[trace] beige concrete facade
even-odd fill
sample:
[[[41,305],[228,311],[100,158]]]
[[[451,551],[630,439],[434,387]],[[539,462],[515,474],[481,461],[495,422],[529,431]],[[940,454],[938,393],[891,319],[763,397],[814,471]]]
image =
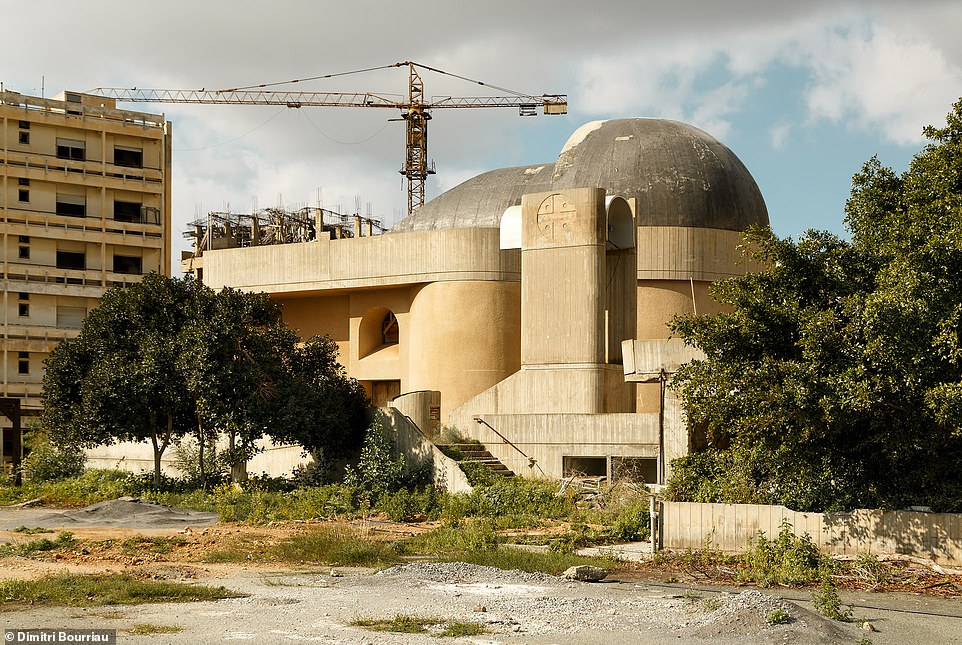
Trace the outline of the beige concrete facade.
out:
[[[335,339],[349,374],[363,383],[378,405],[394,400],[407,418],[431,425],[421,433],[434,437],[437,423],[483,442],[491,453],[521,476],[560,477],[579,473],[606,477],[633,470],[649,481],[665,481],[672,458],[686,454],[690,443],[681,408],[666,383],[681,357],[692,358],[670,338],[669,322],[677,315],[698,315],[720,311],[708,292],[712,282],[750,271],[739,250],[741,230],[752,224],[767,224],[767,212],[755,182],[731,151],[705,133],[683,124],[650,119],[628,119],[584,125],[565,144],[557,163],[492,171],[474,178],[436,198],[384,235],[328,238],[302,243],[204,251],[204,281],[214,288],[229,286],[268,293],[282,304],[285,319],[305,337],[325,332]],[[425,391],[440,394],[438,419],[424,420]]]
[[[162,116],[116,109],[112,99],[67,92],[54,99],[42,99],[7,91],[0,93],[0,213],[3,252],[2,337],[3,376],[0,395],[19,398],[28,413],[40,410],[43,361],[56,343],[76,336],[86,313],[95,306],[106,289],[135,282],[147,271],[170,273],[170,180],[171,125]]]

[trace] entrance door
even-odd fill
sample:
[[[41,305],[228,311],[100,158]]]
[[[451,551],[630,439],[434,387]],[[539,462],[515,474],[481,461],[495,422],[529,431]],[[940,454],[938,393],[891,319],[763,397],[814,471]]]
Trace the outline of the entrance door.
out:
[[[371,397],[375,406],[380,407],[386,406],[388,402],[401,394],[400,380],[383,380],[381,381],[371,381]]]

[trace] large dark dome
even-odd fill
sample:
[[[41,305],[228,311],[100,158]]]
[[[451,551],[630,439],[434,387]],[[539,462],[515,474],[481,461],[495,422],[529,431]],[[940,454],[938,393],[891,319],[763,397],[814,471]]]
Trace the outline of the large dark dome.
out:
[[[708,134],[690,125],[670,120],[634,118],[591,122],[580,127],[569,137],[555,164],[502,169],[481,174],[440,195],[394,227],[393,231],[403,231],[467,227],[498,227],[505,208],[520,204],[522,194],[566,188],[603,187],[609,194],[637,200],[637,225],[642,226],[676,226],[723,229],[740,231],[753,224],[769,224],[767,209],[757,185],[749,172],[732,151]]]

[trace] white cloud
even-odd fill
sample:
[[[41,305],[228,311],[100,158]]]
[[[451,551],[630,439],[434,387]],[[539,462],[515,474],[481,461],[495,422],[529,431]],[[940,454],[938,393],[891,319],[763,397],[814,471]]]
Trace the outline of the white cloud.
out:
[[[771,147],[777,150],[783,148],[788,140],[789,135],[792,127],[790,123],[783,121],[778,123],[770,129],[770,139]]]
[[[853,29],[843,33],[829,33],[817,49],[812,50],[811,66],[815,81],[806,99],[811,117],[845,122],[851,127],[878,131],[891,141],[899,144],[910,145],[920,142],[922,125],[940,121],[962,87],[962,67],[948,61],[942,52],[930,43],[905,37],[888,26],[876,25],[866,29]]]

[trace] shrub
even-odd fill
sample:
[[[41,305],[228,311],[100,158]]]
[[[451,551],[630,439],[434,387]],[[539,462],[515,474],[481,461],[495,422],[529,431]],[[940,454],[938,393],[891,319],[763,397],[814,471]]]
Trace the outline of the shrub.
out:
[[[837,587],[831,579],[830,575],[825,573],[822,578],[819,589],[812,593],[812,602],[814,607],[819,613],[827,618],[838,621],[846,622],[851,620],[852,614],[851,608],[843,607],[838,592]]]
[[[83,449],[75,446],[57,445],[51,443],[45,433],[31,432],[27,440],[32,446],[31,453],[22,461],[21,472],[26,480],[37,483],[62,480],[81,475],[85,469],[86,456]]]
[[[773,540],[768,540],[761,531],[752,548],[743,558],[746,568],[740,572],[739,578],[754,581],[763,586],[769,586],[773,584],[800,585],[815,581],[819,578],[820,568],[829,564],[808,536],[798,537],[792,531],[791,524],[785,519],[781,525],[778,536]]]

